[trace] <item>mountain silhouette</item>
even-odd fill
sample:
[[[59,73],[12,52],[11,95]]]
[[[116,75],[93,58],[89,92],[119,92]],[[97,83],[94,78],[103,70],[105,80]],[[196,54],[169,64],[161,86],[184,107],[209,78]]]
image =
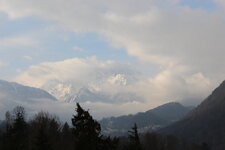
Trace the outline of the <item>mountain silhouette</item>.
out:
[[[184,118],[177,122],[159,131],[161,133],[167,134],[171,134],[175,135],[184,140],[188,142],[202,143],[206,143],[210,145],[213,149],[218,150],[224,150],[225,144],[225,80],[220,86],[213,91],[211,95],[206,98],[199,106],[194,109],[184,117]]]
[[[190,107],[186,107],[176,102],[171,102],[152,109],[145,112],[140,112],[136,114],[132,115],[127,115],[116,117],[105,118],[99,121],[102,127],[104,133],[111,135],[122,135],[127,134],[127,132],[133,125],[135,123],[137,124],[140,132],[144,132],[156,130],[156,129],[167,125],[171,123],[180,119],[181,118],[189,112],[192,108]]]

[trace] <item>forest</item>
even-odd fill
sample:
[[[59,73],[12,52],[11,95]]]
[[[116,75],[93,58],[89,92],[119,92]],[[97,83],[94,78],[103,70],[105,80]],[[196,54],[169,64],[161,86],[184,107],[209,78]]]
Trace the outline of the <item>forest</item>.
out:
[[[62,123],[58,117],[47,112],[40,112],[33,116],[32,119],[28,120],[26,118],[27,115],[25,109],[21,106],[17,106],[11,111],[7,111],[5,114],[5,120],[1,122],[0,129],[0,150],[210,150],[210,147],[205,143],[188,143],[179,139],[174,136],[170,135],[161,135],[157,133],[152,133],[138,134],[138,125],[135,123],[127,133],[127,136],[117,137],[112,137],[101,134],[101,126],[98,121],[94,120],[90,113],[82,108],[78,102],[76,105],[75,112],[69,123]]]

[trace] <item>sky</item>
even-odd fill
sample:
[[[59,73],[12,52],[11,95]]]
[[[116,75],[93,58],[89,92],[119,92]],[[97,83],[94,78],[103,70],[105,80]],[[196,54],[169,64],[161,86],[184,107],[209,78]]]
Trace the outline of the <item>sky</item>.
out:
[[[114,115],[126,114],[146,110],[167,102],[178,101],[186,105],[197,105],[216,87],[225,79],[224,59],[225,53],[225,1],[221,0],[124,0],[70,0],[66,1],[62,0],[0,0],[0,79],[17,82],[26,85],[51,91],[61,84],[73,86],[75,91],[85,87],[95,91],[95,93],[103,93],[110,96],[125,95],[134,95],[132,101],[117,100],[113,101],[88,101],[83,104],[98,116],[105,117],[101,114]]]

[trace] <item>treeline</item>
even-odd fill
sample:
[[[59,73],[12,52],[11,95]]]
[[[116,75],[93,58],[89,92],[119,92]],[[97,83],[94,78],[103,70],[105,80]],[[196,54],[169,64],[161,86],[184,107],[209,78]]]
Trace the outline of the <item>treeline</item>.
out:
[[[71,127],[66,123],[62,124],[57,117],[46,112],[40,112],[35,115],[31,120],[27,121],[26,118],[26,113],[24,108],[20,106],[15,107],[11,112],[6,112],[5,116],[5,120],[0,126],[0,150],[209,150],[208,145],[204,143],[199,145],[200,144],[189,144],[179,141],[176,137],[172,136],[165,136],[154,133],[148,133],[140,136],[138,133],[138,128],[135,123],[134,126],[128,133],[127,137],[109,137],[101,135],[101,126],[97,121],[93,119],[89,112],[85,110],[77,103],[75,115],[71,119]]]

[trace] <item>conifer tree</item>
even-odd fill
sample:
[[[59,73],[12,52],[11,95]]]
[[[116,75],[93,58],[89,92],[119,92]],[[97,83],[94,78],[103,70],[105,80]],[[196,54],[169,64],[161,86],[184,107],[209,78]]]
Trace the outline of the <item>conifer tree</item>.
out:
[[[32,149],[39,150],[50,150],[58,148],[58,145],[59,143],[55,141],[59,141],[60,128],[60,124],[58,120],[54,115],[50,115],[49,113],[45,112],[39,112],[34,118],[30,123],[31,127],[30,131],[32,132],[32,139],[33,137],[32,145]]]
[[[204,142],[202,144],[202,150],[210,150],[210,148],[208,144]]]
[[[127,149],[130,150],[142,150],[142,148],[139,137],[136,123],[135,122],[134,126],[131,131],[127,131],[129,132],[129,145]]]
[[[36,145],[35,149],[38,150],[51,150],[52,148],[49,142],[49,138],[46,133],[45,127],[44,127],[42,123],[39,128],[38,133],[35,140],[35,147]]]
[[[68,123],[67,122],[63,125],[62,132],[65,136],[66,135],[71,131],[69,131],[70,129]]]
[[[73,137],[73,133],[72,135],[71,129],[68,124],[67,122],[63,125],[61,135],[61,144],[62,142],[61,146],[62,148],[60,149],[63,149],[64,145],[67,145],[68,150],[69,149],[73,149],[74,144],[73,141],[74,143]]]
[[[6,130],[4,134],[3,133],[2,142],[2,149],[6,150],[10,150],[11,148],[12,131],[12,123],[13,119],[12,121],[12,116],[10,112],[8,110],[5,114]]]
[[[86,112],[77,102],[77,104],[76,112],[77,114],[73,116],[72,121],[73,129],[73,133],[75,137],[75,149],[78,150],[99,150],[100,148],[101,138],[102,136],[100,135],[101,129],[100,124],[92,118],[92,117],[87,110]]]
[[[12,124],[13,125],[9,125],[8,132],[8,139],[10,143],[9,148],[15,150],[22,150],[20,149],[27,150],[28,148],[28,125],[25,120],[25,109],[23,107],[19,106],[18,106],[13,109]]]

